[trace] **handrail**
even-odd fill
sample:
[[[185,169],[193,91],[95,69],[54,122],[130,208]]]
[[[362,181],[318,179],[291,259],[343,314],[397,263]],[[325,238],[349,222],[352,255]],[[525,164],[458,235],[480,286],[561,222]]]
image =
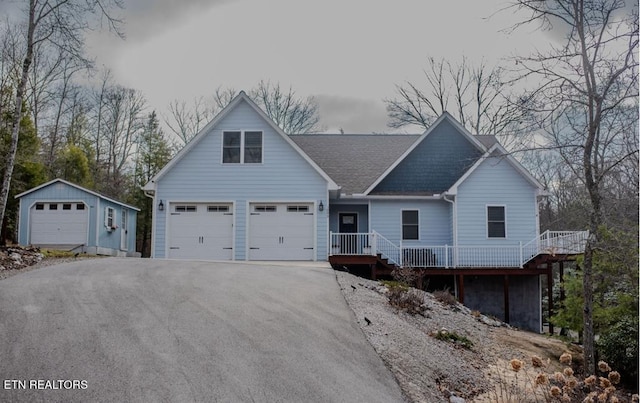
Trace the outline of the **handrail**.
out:
[[[522,267],[533,258],[541,254],[561,255],[566,254],[583,254],[589,231],[546,231],[538,237],[526,243],[519,243],[515,245],[490,246],[486,245],[476,246],[422,245],[413,246],[397,245],[376,231],[368,233],[330,233],[331,247],[330,255],[380,255],[388,260],[392,264],[403,267],[442,267],[446,268],[467,267]]]
[[[375,231],[372,232],[375,239],[376,251],[389,261],[391,263],[401,266],[403,265],[402,260],[401,248],[390,241],[382,235]]]

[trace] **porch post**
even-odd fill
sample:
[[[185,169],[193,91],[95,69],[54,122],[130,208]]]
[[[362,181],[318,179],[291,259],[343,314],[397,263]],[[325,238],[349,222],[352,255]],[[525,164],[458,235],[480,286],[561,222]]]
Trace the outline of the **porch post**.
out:
[[[464,276],[465,275],[461,274],[459,275],[458,276],[458,299],[461,304],[464,304]]]
[[[330,231],[329,236],[329,256],[332,256],[333,254],[333,233],[334,232]]]
[[[448,245],[445,245],[445,268],[449,268],[449,264],[448,255],[449,255],[448,250]]]
[[[370,247],[372,257],[377,255],[377,237],[375,232],[373,232],[369,234],[370,238]]]
[[[520,268],[523,268],[523,262],[524,264],[523,257],[523,248],[522,241],[520,241],[519,244],[519,254]]]
[[[510,321],[509,314],[510,310],[509,305],[509,277],[508,275],[504,275],[503,281],[504,303],[504,320],[507,325]]]
[[[549,328],[549,332],[552,336],[554,333],[554,327],[550,320],[553,315],[553,308],[554,304],[553,297],[553,264],[547,263],[546,264],[547,279],[548,291],[547,289],[548,295],[548,314]]]

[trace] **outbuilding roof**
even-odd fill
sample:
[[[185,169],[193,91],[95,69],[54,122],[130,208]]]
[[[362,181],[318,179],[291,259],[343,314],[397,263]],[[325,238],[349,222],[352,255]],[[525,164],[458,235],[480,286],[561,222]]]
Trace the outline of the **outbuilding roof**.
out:
[[[100,198],[111,202],[127,208],[132,209],[136,211],[140,211],[140,209],[136,207],[132,206],[116,200],[92,190],[90,190],[78,185],[59,178],[50,181],[28,190],[15,196],[16,200],[28,194],[32,193],[56,183],[61,183],[77,189]]]

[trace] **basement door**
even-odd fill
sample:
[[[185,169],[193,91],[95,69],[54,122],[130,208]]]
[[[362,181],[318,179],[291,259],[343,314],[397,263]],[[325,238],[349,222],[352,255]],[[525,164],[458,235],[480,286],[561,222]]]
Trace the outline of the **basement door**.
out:
[[[314,260],[314,217],[313,204],[299,203],[257,203],[250,205],[249,232],[249,260]]]
[[[231,204],[209,203],[170,203],[169,232],[169,244],[168,257],[174,259],[233,260],[233,213]]]

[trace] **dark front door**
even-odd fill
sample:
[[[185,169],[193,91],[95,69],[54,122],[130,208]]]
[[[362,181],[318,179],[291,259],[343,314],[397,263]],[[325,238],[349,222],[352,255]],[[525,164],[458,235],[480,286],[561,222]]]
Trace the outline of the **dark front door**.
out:
[[[357,217],[358,219],[357,213],[339,213],[339,233],[358,233]]]
[[[339,222],[340,242],[341,254],[360,254],[360,247],[357,233],[358,231],[357,218],[358,218],[356,213],[339,213]]]

